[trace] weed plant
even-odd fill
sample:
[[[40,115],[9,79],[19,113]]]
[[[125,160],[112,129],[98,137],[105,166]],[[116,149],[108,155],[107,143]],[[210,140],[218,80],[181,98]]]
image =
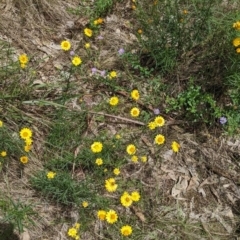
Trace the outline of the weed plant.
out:
[[[226,127],[227,131],[232,135],[237,129],[239,114],[237,107],[239,104],[237,97],[239,94],[238,88],[239,74],[239,55],[233,45],[233,40],[239,36],[239,30],[232,25],[239,20],[239,12],[228,10],[230,6],[218,1],[154,1],[149,5],[144,1],[138,3],[135,13],[139,21],[139,28],[143,31],[139,38],[142,48],[142,52],[140,56],[142,60],[142,66],[156,69],[168,83],[173,84],[178,78],[179,89],[177,93],[169,88],[167,99],[167,112],[174,111],[181,117],[186,116],[186,121],[199,122],[203,122],[213,125],[219,122],[220,116],[225,116],[229,121]],[[223,104],[228,97],[228,106]],[[194,79],[194,83],[191,87],[191,79]],[[232,4],[237,3],[233,0]]]

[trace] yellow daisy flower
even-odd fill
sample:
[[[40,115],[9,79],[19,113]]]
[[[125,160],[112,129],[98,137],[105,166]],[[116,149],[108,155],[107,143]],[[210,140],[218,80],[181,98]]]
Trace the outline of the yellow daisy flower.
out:
[[[140,196],[139,192],[135,191],[131,193],[131,197],[133,201],[138,202],[140,200]]]
[[[131,93],[131,95],[132,99],[137,100],[139,99],[140,95],[139,96],[139,91],[137,90],[133,90]]]
[[[163,135],[159,134],[157,135],[156,135],[155,139],[155,143],[159,145],[163,144],[165,141],[165,137]]]
[[[95,142],[91,145],[91,149],[93,153],[97,153],[101,152],[103,148],[103,144],[100,142]]]
[[[20,64],[27,64],[29,60],[27,55],[26,54],[22,54],[19,56],[19,60]]]
[[[4,157],[7,156],[7,152],[6,151],[2,151],[0,154],[3,158]]]
[[[93,37],[92,36],[93,33],[91,29],[87,28],[84,29],[84,34],[89,37]]]
[[[150,130],[154,130],[157,126],[158,125],[154,122],[156,121],[152,121],[148,123],[148,127]]]
[[[111,97],[109,101],[109,104],[113,106],[116,106],[119,102],[119,98],[117,97]]]
[[[238,22],[233,23],[233,28],[237,29],[235,30],[240,30],[240,21],[236,21]]]
[[[97,164],[99,166],[103,164],[103,162],[102,158],[97,158],[95,162],[95,164]]]
[[[117,189],[118,185],[116,183],[114,178],[110,178],[106,180],[105,181],[105,187],[108,192],[115,192]]]
[[[102,210],[99,210],[97,214],[97,215],[100,220],[104,221],[106,217],[106,211]]]
[[[81,58],[77,56],[75,56],[72,60],[72,64],[75,66],[79,66],[82,62]]]
[[[179,143],[178,143],[175,141],[173,141],[171,146],[173,151],[176,152],[178,152],[180,147]]]
[[[155,123],[158,127],[162,127],[165,123],[165,121],[163,117],[159,116],[157,116],[154,120]]]
[[[116,71],[112,71],[109,73],[109,77],[110,79],[118,77],[117,76],[117,72]]]
[[[49,179],[53,179],[55,177],[56,173],[51,171],[50,170],[47,174],[47,178]]]
[[[131,144],[129,144],[126,149],[127,153],[130,155],[131,155],[135,154],[136,150],[136,149],[135,145]]]
[[[67,231],[69,232],[67,233],[69,237],[76,238],[77,236],[77,229],[75,228],[71,228]]]
[[[21,158],[20,156],[20,161],[24,164],[28,163],[28,157],[26,156],[22,156]]]
[[[3,125],[3,123],[0,119],[0,127],[4,126]]]
[[[64,51],[68,51],[71,47],[71,43],[69,41],[65,40],[61,42],[61,47]]]
[[[138,162],[138,157],[135,155],[131,157],[131,161],[135,163]]]
[[[106,221],[111,224],[115,223],[118,219],[118,217],[117,213],[113,210],[109,210],[106,214]]]
[[[120,172],[119,168],[115,168],[113,171],[113,172],[115,175],[119,175],[120,173]]]
[[[32,138],[29,137],[29,138],[24,139],[25,143],[27,146],[31,146],[33,142]]]
[[[86,49],[89,49],[91,45],[89,44],[91,43],[86,43],[85,46]]]
[[[128,236],[132,234],[132,227],[128,225],[126,225],[122,227],[120,231],[122,235],[127,237]]]
[[[233,45],[236,47],[240,46],[240,37],[238,37],[233,40]]]
[[[132,205],[133,201],[131,196],[128,192],[124,192],[120,198],[120,200],[121,204],[125,207],[128,207]]]
[[[24,151],[27,152],[29,152],[31,150],[32,146],[30,145],[25,145],[24,147]]]
[[[140,112],[139,108],[135,107],[131,109],[130,113],[132,117],[138,117],[140,113]]]
[[[28,128],[24,128],[20,130],[20,137],[23,139],[28,139],[32,137],[32,131]]]
[[[89,203],[87,201],[83,201],[82,204],[83,207],[86,208],[88,207]]]

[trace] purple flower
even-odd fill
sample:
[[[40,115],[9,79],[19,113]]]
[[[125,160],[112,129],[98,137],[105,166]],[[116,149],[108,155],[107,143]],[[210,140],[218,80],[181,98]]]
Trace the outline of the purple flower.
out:
[[[74,51],[70,51],[70,55],[72,56],[76,54],[75,53]]]
[[[153,111],[155,115],[159,115],[160,114],[160,110],[158,108],[154,108],[156,109],[153,109]]]
[[[125,50],[122,48],[121,47],[118,51],[119,55],[120,55],[124,54]]]
[[[222,124],[223,125],[227,123],[227,118],[225,117],[220,117],[219,121],[221,125]]]
[[[97,72],[97,67],[96,69],[95,67],[91,69],[93,75],[94,74]]]

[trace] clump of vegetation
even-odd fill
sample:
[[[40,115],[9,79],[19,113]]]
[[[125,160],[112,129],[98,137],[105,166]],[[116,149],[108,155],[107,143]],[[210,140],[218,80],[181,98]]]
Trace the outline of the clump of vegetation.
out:
[[[66,212],[70,209],[76,213],[74,219],[65,218],[68,228],[64,234],[69,239],[80,239],[84,232],[92,232],[93,227],[97,225],[101,226],[93,236],[100,235],[104,239],[123,239],[127,237],[134,239],[201,239],[211,235],[206,227],[188,219],[187,213],[182,210],[185,206],[170,207],[171,199],[166,200],[165,193],[155,188],[156,182],[151,178],[157,167],[167,173],[164,178],[171,187],[167,193],[173,192],[172,181],[178,182],[177,192],[182,190],[180,185],[184,182],[194,184],[200,181],[191,169],[191,178],[176,177],[172,171],[160,166],[165,161],[171,159],[182,161],[186,145],[180,134],[171,134],[170,125],[179,125],[178,131],[182,134],[185,126],[182,122],[194,127],[198,123],[200,128],[193,130],[201,132],[201,127],[232,135],[238,133],[240,120],[239,104],[240,58],[240,14],[228,8],[223,1],[142,1],[133,0],[127,10],[131,13],[131,22],[123,23],[132,30],[133,42],[126,46],[113,46],[111,51],[103,50],[105,42],[110,42],[103,30],[108,24],[106,16],[117,9],[119,2],[98,0],[91,11],[91,3],[87,3],[87,20],[79,19],[85,23],[71,28],[73,38],[76,30],[77,39],[62,38],[55,46],[55,53],[46,57],[53,62],[51,81],[43,77],[43,81],[38,79],[37,71],[43,60],[28,53],[16,54],[6,42],[0,42],[1,49],[0,58],[1,93],[0,106],[1,117],[0,124],[0,155],[1,173],[6,174],[12,168],[18,171],[19,178],[26,177],[27,187],[34,189],[37,196],[58,206]],[[7,231],[13,232],[13,228],[17,228],[20,232],[31,223],[35,213],[31,204],[13,200],[9,197],[9,201],[3,200],[0,205],[4,221],[14,227]],[[79,7],[67,9],[73,16],[82,14],[83,10]],[[177,213],[172,221],[171,211]],[[228,174],[222,174],[221,177],[230,178]],[[171,193],[174,199],[178,199],[175,194]],[[6,190],[3,195],[11,195]],[[193,161],[189,157],[185,161]],[[148,175],[151,180],[145,180]]]

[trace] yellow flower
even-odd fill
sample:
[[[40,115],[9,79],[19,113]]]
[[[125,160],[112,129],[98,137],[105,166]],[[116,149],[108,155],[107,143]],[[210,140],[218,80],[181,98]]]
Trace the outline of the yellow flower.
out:
[[[26,68],[26,64],[21,63],[20,66],[23,70],[24,69]]]
[[[113,106],[116,106],[119,102],[119,101],[118,97],[111,97],[109,101],[109,104]]]
[[[24,147],[24,151],[27,152],[29,152],[31,150],[32,146],[30,145],[25,145]]]
[[[133,201],[131,196],[128,192],[124,192],[122,196],[120,198],[121,203],[124,207],[128,207],[131,206]]]
[[[112,71],[109,73],[109,77],[110,79],[118,77],[117,76],[117,72],[116,71]]]
[[[100,220],[104,221],[106,217],[106,211],[102,210],[99,210],[97,214],[97,215]]]
[[[135,154],[136,150],[136,149],[135,145],[131,144],[127,146],[126,150],[129,155],[131,155]]]
[[[148,123],[148,126],[150,130],[154,130],[157,126],[158,125],[154,122],[156,121],[152,121]]]
[[[236,52],[239,53],[240,53],[240,48],[236,48]]]
[[[139,192],[135,191],[131,193],[131,197],[133,201],[138,202],[140,200],[140,196]]]
[[[141,159],[141,161],[145,163],[146,161],[147,163],[147,156],[142,156]]]
[[[94,21],[94,25],[98,25],[103,23],[103,19],[101,18],[99,18]]]
[[[138,29],[138,34],[142,34],[142,30],[140,29]]]
[[[136,107],[135,107],[131,109],[130,113],[132,117],[138,117],[140,113],[140,110]]]
[[[115,175],[119,175],[120,173],[120,172],[119,168],[115,168],[113,171],[113,172]]]
[[[163,144],[165,141],[165,137],[163,135],[159,134],[157,135],[156,135],[155,139],[155,143],[159,145]]]
[[[237,29],[235,30],[240,30],[240,21],[236,21],[238,22],[233,23],[233,28]]]
[[[183,14],[186,14],[184,15],[188,14],[188,10],[184,9],[183,12]]]
[[[27,64],[29,60],[26,54],[22,54],[19,56],[19,60],[20,64]]]
[[[117,139],[121,139],[121,136],[122,135],[118,134],[114,137]]]
[[[75,56],[72,60],[72,64],[75,66],[77,66],[81,64],[82,62],[81,58],[77,56]]]
[[[20,161],[24,164],[28,163],[28,157],[26,156],[22,156],[21,158],[20,156]]]
[[[24,128],[20,130],[20,137],[23,139],[28,139],[32,137],[32,131],[28,128]]]
[[[139,93],[139,91],[138,90],[134,90],[131,92],[131,96],[134,100],[138,100],[140,96]]]
[[[68,236],[73,237],[71,238],[76,238],[77,236],[77,229],[75,228],[70,228],[68,231]]]
[[[71,47],[71,43],[69,41],[65,40],[61,42],[61,48],[66,51],[68,51]]]
[[[3,125],[3,123],[0,119],[0,127],[4,126]]]
[[[176,152],[178,152],[180,147],[180,145],[175,141],[173,141],[171,146],[173,151]]]
[[[132,10],[135,10],[136,9],[136,5],[132,4]]]
[[[75,223],[74,227],[76,230],[80,230],[79,229],[81,225],[80,223]]]
[[[87,28],[84,29],[84,34],[89,37],[91,37],[93,33],[91,29]]]
[[[85,46],[86,49],[89,49],[90,47],[90,43],[86,43]]]
[[[233,40],[233,45],[236,47],[240,46],[240,37],[238,37]]]
[[[105,181],[105,187],[108,192],[115,192],[118,186],[116,183],[114,178],[110,178],[106,180]]]
[[[93,153],[98,153],[102,151],[103,146],[101,142],[95,142],[91,145],[91,149]]]
[[[53,179],[55,177],[56,173],[51,171],[50,170],[47,174],[47,178],[49,179]]]
[[[115,223],[118,219],[118,217],[117,213],[113,210],[109,210],[106,214],[106,221],[111,224]]]
[[[7,156],[7,152],[6,151],[2,151],[0,155],[3,157]]]
[[[87,201],[83,201],[82,204],[83,207],[86,208],[88,207],[89,203]]]
[[[99,166],[103,164],[103,160],[101,158],[97,158],[95,162],[95,164],[97,164]]]
[[[138,163],[138,157],[135,155],[131,157],[131,160],[136,163],[137,161]]]
[[[33,142],[32,138],[27,138],[23,140],[26,142],[24,143],[28,146],[31,146]]]
[[[128,236],[132,234],[132,227],[128,225],[126,225],[122,227],[121,230],[120,229],[122,235],[124,236]]]
[[[159,116],[157,116],[154,121],[155,122],[157,126],[162,127],[165,123],[165,121],[163,117]]]

